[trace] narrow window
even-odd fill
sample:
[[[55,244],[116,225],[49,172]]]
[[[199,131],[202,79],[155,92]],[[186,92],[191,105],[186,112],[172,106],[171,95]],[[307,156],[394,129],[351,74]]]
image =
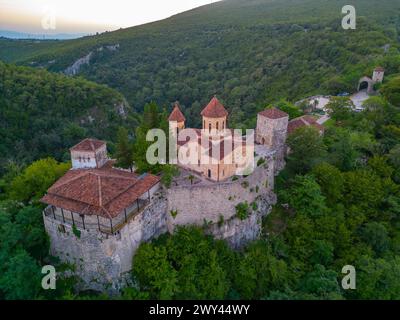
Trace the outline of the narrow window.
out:
[[[211,178],[211,171],[212,170],[208,169],[208,178]]]
[[[209,123],[209,131],[211,131],[211,123]]]
[[[217,121],[216,125],[216,129],[219,130],[219,122]]]
[[[225,121],[223,121],[222,124],[222,129],[225,129]]]

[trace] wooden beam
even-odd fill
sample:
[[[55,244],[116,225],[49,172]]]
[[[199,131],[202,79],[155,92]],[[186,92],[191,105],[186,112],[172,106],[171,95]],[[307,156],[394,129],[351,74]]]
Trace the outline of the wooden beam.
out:
[[[84,220],[84,216],[82,213],[81,217],[83,225],[83,229],[85,230],[85,224]]]

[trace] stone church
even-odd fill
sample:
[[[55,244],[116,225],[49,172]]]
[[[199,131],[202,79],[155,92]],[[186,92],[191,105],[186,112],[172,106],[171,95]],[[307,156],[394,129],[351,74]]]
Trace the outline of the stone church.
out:
[[[131,278],[132,260],[137,249],[141,243],[151,240],[166,232],[173,232],[175,227],[181,225],[195,225],[205,228],[205,232],[225,241],[234,248],[239,248],[249,241],[256,239],[261,233],[262,218],[269,213],[276,200],[274,192],[274,177],[284,166],[284,156],[288,122],[288,114],[274,108],[258,113],[254,149],[251,155],[252,173],[237,176],[237,162],[228,160],[229,155],[236,152],[249,155],[249,150],[241,136],[236,137],[228,127],[228,112],[215,96],[201,113],[203,128],[193,130],[198,137],[207,136],[205,145],[199,139],[178,141],[177,152],[186,153],[194,150],[195,155],[202,153],[213,160],[209,163],[178,163],[180,174],[168,189],[161,185],[159,176],[150,174],[137,174],[115,167],[114,161],[108,158],[106,142],[94,139],[85,139],[70,149],[72,168],[51,187],[41,201],[47,205],[43,213],[44,225],[50,240],[51,254],[74,266],[75,274],[82,280],[78,289],[89,289],[117,293]],[[169,118],[170,130],[178,136],[185,128],[185,118],[177,103]],[[246,217],[238,216],[236,208],[240,205],[247,208]],[[225,152],[225,144],[234,145],[229,154]],[[208,152],[216,146],[218,151],[216,159],[213,152]]]

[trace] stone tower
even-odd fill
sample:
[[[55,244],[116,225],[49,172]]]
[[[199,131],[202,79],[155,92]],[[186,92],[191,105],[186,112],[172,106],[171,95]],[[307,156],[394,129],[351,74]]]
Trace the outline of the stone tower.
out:
[[[174,108],[170,115],[168,119],[169,123],[169,128],[172,134],[178,134],[179,131],[185,128],[185,120],[186,120],[183,114],[180,109],[179,103],[177,101],[174,106]]]
[[[210,130],[222,131],[227,128],[227,119],[228,113],[224,106],[218,100],[215,95],[201,113],[202,117],[203,130]]]
[[[279,149],[284,147],[287,135],[288,122],[289,116],[284,112],[276,108],[271,108],[258,113],[257,117],[256,138],[256,143],[264,145],[272,149]]]
[[[73,169],[98,168],[100,168],[109,160],[107,156],[106,142],[94,139],[85,139],[70,149],[72,165]]]
[[[378,67],[374,69],[373,73],[373,77],[372,79],[374,83],[381,83],[383,82],[384,74],[384,69],[382,67]]]

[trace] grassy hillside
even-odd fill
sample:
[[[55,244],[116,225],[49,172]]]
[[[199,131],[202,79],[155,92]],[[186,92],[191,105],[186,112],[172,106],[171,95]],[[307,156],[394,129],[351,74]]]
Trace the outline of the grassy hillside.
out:
[[[26,163],[38,158],[51,155],[59,159],[63,158],[66,149],[84,137],[93,135],[99,138],[109,139],[115,137],[118,124],[133,124],[132,111],[121,94],[110,88],[90,82],[81,78],[69,78],[65,76],[31,68],[8,65],[0,62],[0,134],[2,138],[0,142],[0,169],[9,160],[15,160],[21,163]]]
[[[89,64],[81,69],[80,74],[86,78],[116,88],[126,96],[128,101],[136,110],[141,111],[146,102],[153,100],[161,105],[169,105],[177,99],[182,103],[191,125],[199,125],[199,112],[213,94],[218,94],[232,113],[231,124],[242,124],[253,125],[255,112],[267,104],[282,98],[293,100],[315,93],[334,93],[342,91],[353,91],[359,77],[365,73],[369,75],[375,65],[383,65],[389,73],[399,73],[398,36],[400,3],[389,0],[366,0],[352,1],[357,10],[357,31],[341,29],[342,7],[347,1],[313,0],[227,0],[189,11],[158,22],[71,41],[20,41],[0,40],[0,58],[10,62],[45,67],[52,71],[63,71],[78,59],[94,52]],[[120,44],[118,51],[100,50],[104,45]]]

